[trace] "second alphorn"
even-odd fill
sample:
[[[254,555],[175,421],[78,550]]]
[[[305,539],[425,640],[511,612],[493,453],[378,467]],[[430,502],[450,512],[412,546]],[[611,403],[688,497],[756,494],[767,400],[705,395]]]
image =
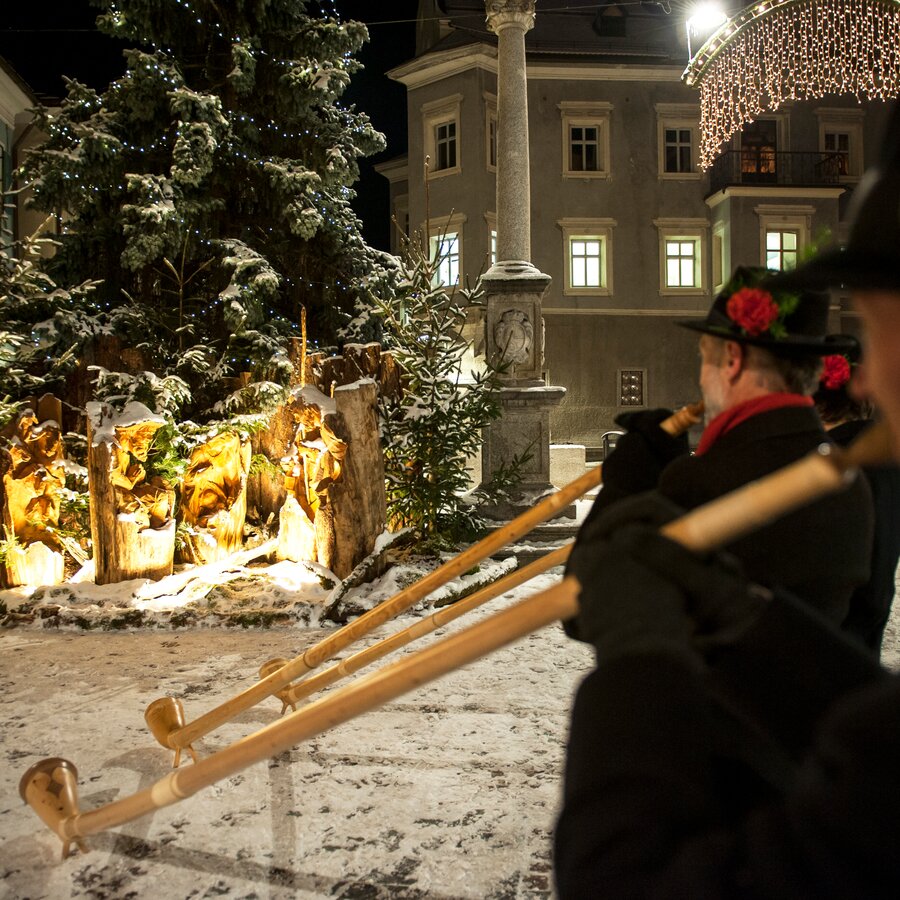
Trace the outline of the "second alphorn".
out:
[[[45,759],[29,768],[20,779],[20,795],[63,842],[63,857],[73,841],[83,848],[82,839],[175,803],[255,763],[284,752],[299,743],[477,659],[555,621],[575,616],[580,585],[571,575],[556,586],[536,594],[468,628],[350,684],[185,769],[175,769],[147,789],[83,814],[78,811],[76,766],[62,758]],[[662,533],[696,552],[708,551],[731,542],[816,499],[839,490],[851,480],[858,466],[884,463],[891,458],[886,426],[872,427],[843,452],[830,444],[781,470],[707,504],[662,527]]]
[[[282,715],[290,705],[294,711],[298,702],[375,662],[392,652],[446,625],[495,598],[519,586],[554,567],[563,565],[570,555],[574,542],[569,542],[490,584],[473,594],[440,609],[426,617],[331,666],[281,691],[276,695],[282,702]],[[288,661],[273,659],[260,668],[260,676],[264,677]]]
[[[284,689],[293,681],[322,665],[353,643],[407,610],[436,589],[479,563],[503,547],[522,537],[600,483],[601,467],[595,467],[584,474],[424,577],[279,667],[268,664],[265,677],[225,702],[190,722],[186,722],[183,704],[175,697],[164,697],[153,701],[145,711],[145,720],[153,735],[162,746],[175,751],[173,766],[177,767],[185,748],[197,762],[193,742],[274,693],[284,701]],[[702,403],[683,407],[659,425],[672,435],[681,433],[700,421],[703,413]]]

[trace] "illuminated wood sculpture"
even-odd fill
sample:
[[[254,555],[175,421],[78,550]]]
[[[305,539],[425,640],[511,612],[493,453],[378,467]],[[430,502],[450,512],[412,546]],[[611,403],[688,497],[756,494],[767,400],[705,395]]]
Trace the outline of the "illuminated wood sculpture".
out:
[[[152,440],[165,421],[140,403],[132,402],[119,414],[106,404],[92,402],[87,405],[88,419],[88,460],[91,529],[94,551],[96,583],[103,584],[137,578],[158,579],[172,573],[175,535],[174,492],[158,475],[148,478],[145,465]]]
[[[336,540],[333,506],[330,495],[332,487],[342,478],[344,460],[349,445],[335,431],[343,431],[343,422],[338,418],[335,402],[314,388],[304,388],[296,393],[289,407],[297,424],[290,454],[282,460],[287,498],[280,512],[279,541],[277,555],[279,559],[313,560],[331,569]]]
[[[3,433],[6,445],[0,452],[0,519],[4,540],[15,543],[7,549],[0,571],[0,579],[6,587],[24,584],[37,585],[59,584],[64,579],[64,556],[55,534],[59,521],[61,495],[65,485],[64,454],[61,437],[61,401],[48,394],[23,408]]]
[[[233,432],[222,432],[194,449],[184,476],[181,492],[180,518],[190,527],[178,554],[183,561],[198,564],[216,561],[240,549],[246,513],[246,490],[251,458],[250,440]]]

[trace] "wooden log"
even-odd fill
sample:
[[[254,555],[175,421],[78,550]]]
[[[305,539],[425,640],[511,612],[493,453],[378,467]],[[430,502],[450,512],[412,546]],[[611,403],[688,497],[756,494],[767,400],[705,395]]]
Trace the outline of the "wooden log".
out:
[[[368,380],[336,389],[334,398],[342,436],[348,447],[343,463],[342,477],[330,487],[329,504],[333,518],[334,548],[328,567],[342,579],[373,551],[376,539],[386,530],[387,516],[383,455],[379,437],[377,414],[377,388],[374,381]]]
[[[94,553],[96,583],[105,584],[137,578],[159,579],[172,573],[175,541],[174,493],[163,485],[147,483],[141,462],[145,461],[152,437],[165,421],[139,404],[132,404],[129,409],[130,415],[117,421],[112,410],[104,404],[92,403],[88,405],[88,459],[91,527]]]

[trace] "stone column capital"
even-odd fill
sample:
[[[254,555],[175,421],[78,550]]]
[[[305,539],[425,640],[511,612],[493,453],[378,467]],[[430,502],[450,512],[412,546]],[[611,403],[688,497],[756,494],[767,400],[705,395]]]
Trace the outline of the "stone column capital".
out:
[[[487,26],[493,32],[498,34],[506,28],[517,26],[524,32],[531,30],[534,26],[535,16],[535,0],[486,0],[485,5]]]

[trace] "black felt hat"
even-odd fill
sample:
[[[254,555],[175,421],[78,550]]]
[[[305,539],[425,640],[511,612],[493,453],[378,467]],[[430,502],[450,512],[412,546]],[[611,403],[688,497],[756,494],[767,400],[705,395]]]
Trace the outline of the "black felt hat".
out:
[[[850,344],[842,335],[828,335],[828,315],[829,301],[827,293],[807,290],[798,292],[769,287],[769,282],[776,273],[763,267],[738,267],[729,281],[715,299],[705,319],[679,320],[676,325],[724,339],[762,347],[781,356],[806,354],[823,355],[846,352]]]
[[[900,291],[900,103],[895,103],[884,138],[878,163],[868,169],[855,190],[848,209],[850,235],[846,246],[826,250],[795,270],[779,274],[770,282],[773,288],[786,290],[804,288],[818,289],[835,288]]]

